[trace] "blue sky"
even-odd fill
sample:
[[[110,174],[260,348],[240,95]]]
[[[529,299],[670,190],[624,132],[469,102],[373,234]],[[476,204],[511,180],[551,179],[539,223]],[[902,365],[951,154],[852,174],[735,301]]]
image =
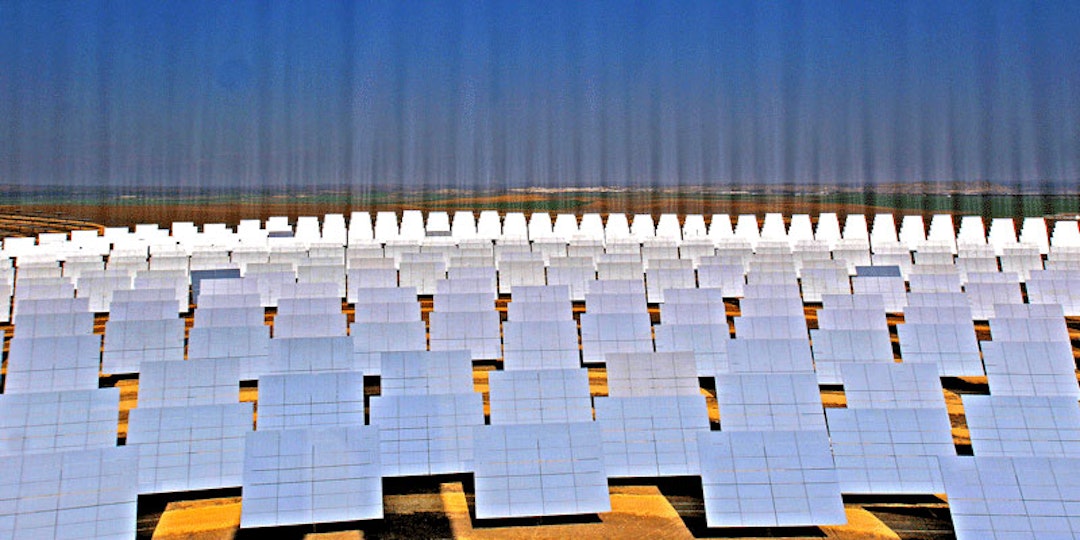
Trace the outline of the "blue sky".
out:
[[[25,185],[237,187],[476,187],[602,185],[872,184],[878,182],[988,180],[1019,184],[1078,183],[1080,168],[1080,5],[1074,1],[889,1],[469,2],[56,1],[0,0],[0,183]]]

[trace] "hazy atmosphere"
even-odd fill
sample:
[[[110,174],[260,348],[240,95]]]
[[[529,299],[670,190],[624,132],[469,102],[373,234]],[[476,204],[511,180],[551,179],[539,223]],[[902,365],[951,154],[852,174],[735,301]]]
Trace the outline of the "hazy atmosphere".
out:
[[[607,2],[54,2],[0,0],[0,184],[30,186],[305,188],[318,187],[494,188],[536,186],[811,184],[984,180],[1022,186],[1076,186],[1080,169],[1080,3],[1065,1],[759,2],[755,1]]]

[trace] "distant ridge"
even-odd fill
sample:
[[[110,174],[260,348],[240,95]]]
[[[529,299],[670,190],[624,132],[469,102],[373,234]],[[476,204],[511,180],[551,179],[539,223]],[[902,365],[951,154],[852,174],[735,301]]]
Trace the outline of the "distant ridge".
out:
[[[480,196],[526,194],[542,195],[565,194],[640,194],[734,196],[759,195],[815,196],[861,194],[921,196],[951,196],[1080,195],[1080,182],[1049,182],[1023,185],[989,181],[955,182],[921,181],[853,185],[849,184],[814,184],[810,183],[629,186],[548,186],[508,187],[384,186],[314,185],[241,187],[195,186],[135,186],[67,187],[0,184],[0,196],[59,199],[115,199],[120,201],[143,198],[190,198],[227,196],[244,198],[346,196],[363,198],[393,196],[416,197],[447,196]]]
[[[623,193],[646,192],[656,193],[709,194],[731,194],[742,195],[751,194],[822,195],[854,193],[869,193],[911,195],[997,195],[1080,194],[1080,187],[1076,184],[1061,183],[1032,186],[1018,186],[987,181],[969,182],[957,181],[953,182],[902,182],[856,185],[801,184],[753,184],[706,186],[697,185],[648,187],[618,186],[583,187],[535,187],[506,189],[510,193]]]

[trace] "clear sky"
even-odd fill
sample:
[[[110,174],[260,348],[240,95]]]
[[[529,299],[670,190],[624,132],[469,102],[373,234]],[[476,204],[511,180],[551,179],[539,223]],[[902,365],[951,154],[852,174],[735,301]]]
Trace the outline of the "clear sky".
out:
[[[0,0],[0,183],[94,186],[279,187],[340,186],[471,187],[605,185],[717,185],[763,183],[865,184],[898,181],[988,180],[1029,185],[1080,183],[1080,1],[999,1],[621,1],[450,2],[394,0],[382,2],[135,0],[98,1]]]

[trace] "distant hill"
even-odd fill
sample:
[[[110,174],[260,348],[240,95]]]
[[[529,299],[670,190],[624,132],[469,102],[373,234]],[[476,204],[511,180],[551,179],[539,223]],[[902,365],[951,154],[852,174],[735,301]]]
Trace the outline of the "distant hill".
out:
[[[970,182],[897,182],[870,184],[827,184],[821,183],[755,184],[675,185],[639,186],[559,186],[454,188],[422,185],[399,186],[345,185],[245,188],[232,186],[170,187],[127,186],[79,187],[44,187],[8,184],[0,184],[0,196],[58,199],[130,199],[151,197],[188,198],[230,196],[253,197],[295,197],[342,196],[367,198],[388,196],[414,198],[479,196],[525,194],[542,195],[565,194],[657,194],[686,196],[701,195],[774,195],[819,196],[855,194],[934,196],[1080,195],[1080,182],[1049,182],[1025,185],[986,181]]]
[[[559,193],[636,193],[683,194],[740,195],[763,194],[798,195],[824,195],[858,193],[875,193],[885,195],[964,195],[968,196],[989,195],[1054,194],[1071,194],[1080,193],[1080,189],[1077,185],[1065,183],[1024,186],[1009,185],[985,181],[973,182],[901,182],[855,185],[821,184],[754,184],[703,186],[698,185],[641,187],[612,186],[600,187],[546,187],[512,188],[505,191],[512,193],[554,194]]]

